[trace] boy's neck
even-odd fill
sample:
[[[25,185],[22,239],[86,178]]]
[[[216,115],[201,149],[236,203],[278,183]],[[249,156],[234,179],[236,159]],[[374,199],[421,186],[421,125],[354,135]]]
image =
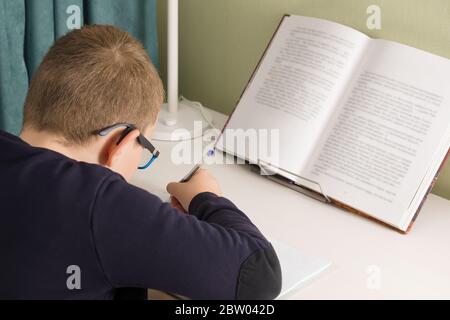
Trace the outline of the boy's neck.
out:
[[[45,148],[57,152],[77,161],[80,161],[90,163],[99,164],[99,154],[97,146],[93,144],[86,146],[69,146],[64,144],[62,138],[54,134],[48,132],[42,131],[38,131],[31,129],[23,129],[20,135],[21,139],[29,144],[34,147]]]

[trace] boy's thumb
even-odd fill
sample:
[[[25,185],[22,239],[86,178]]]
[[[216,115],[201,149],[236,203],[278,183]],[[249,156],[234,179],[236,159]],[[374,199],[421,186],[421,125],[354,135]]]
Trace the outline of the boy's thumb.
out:
[[[171,195],[176,196],[178,192],[180,185],[181,184],[176,182],[172,182],[168,184],[166,188],[167,192]]]

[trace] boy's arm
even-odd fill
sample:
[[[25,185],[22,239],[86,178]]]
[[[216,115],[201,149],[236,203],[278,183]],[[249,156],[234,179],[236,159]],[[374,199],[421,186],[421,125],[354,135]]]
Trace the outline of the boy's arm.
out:
[[[145,191],[130,185],[117,176],[105,182],[97,197],[92,214],[93,237],[101,266],[108,280],[113,287],[132,287],[151,288],[178,294],[196,299],[273,299],[279,294],[281,287],[281,269],[275,252],[270,244],[245,214],[240,211],[233,203],[226,199],[207,192],[196,195],[189,204],[189,215],[184,214]]]

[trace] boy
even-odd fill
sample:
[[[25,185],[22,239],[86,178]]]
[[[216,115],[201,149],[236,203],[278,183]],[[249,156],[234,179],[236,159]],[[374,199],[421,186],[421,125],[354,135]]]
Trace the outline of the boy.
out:
[[[23,129],[19,138],[0,131],[0,231],[0,299],[111,299],[123,288],[152,288],[197,299],[272,299],[280,293],[281,271],[275,252],[270,244],[244,213],[228,200],[220,196],[220,190],[215,179],[202,169],[187,183],[171,183],[166,187],[174,200],[174,206],[161,202],[159,198],[127,183],[137,168],[144,148],[152,147],[143,136],[151,135],[164,94],[161,81],[142,45],[128,34],[110,26],[89,26],[69,33],[57,41],[49,51],[32,80],[25,104]],[[175,209],[179,204],[185,212]]]

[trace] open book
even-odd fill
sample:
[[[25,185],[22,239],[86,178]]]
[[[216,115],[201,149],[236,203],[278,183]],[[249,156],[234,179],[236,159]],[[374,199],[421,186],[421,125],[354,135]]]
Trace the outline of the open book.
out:
[[[405,232],[413,222],[445,161],[450,145],[450,60],[394,42],[371,38],[355,30],[337,23],[314,18],[286,15],[282,20],[217,142],[217,148],[273,172],[295,184],[325,195],[333,204],[376,219]],[[238,140],[248,141],[250,132],[257,130],[259,139],[270,140],[271,146],[252,151]],[[277,139],[266,139],[272,131]]]

